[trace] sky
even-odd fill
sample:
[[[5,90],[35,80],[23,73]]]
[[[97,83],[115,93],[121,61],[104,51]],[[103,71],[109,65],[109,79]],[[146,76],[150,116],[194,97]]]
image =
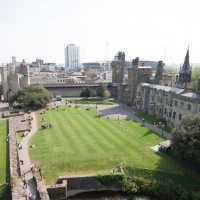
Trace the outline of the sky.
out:
[[[200,63],[200,0],[0,0],[0,65],[3,63],[10,63],[14,55],[19,62],[24,59],[28,62],[33,62],[36,58],[40,58],[47,62],[64,63],[64,48],[69,44],[75,44],[80,47],[80,54],[81,62],[89,62],[103,60],[112,60],[118,51],[124,51],[128,61],[138,57],[142,60],[150,60],[157,61],[161,60],[167,63],[183,64],[188,46],[190,51],[190,63]]]

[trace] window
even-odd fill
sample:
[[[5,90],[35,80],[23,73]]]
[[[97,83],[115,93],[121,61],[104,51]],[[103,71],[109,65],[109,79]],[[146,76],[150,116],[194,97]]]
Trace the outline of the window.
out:
[[[178,102],[176,100],[175,102],[175,106],[177,106]]]
[[[166,116],[167,110],[166,108],[164,112],[165,114]]]
[[[173,118],[174,120],[176,116],[176,112],[173,112]]]
[[[172,107],[173,101],[171,99],[170,103],[170,107]]]
[[[181,120],[182,116],[182,114],[179,114],[179,120]]]
[[[169,117],[171,117],[171,112],[169,112]]]
[[[188,104],[188,110],[191,110],[191,106],[192,105]]]
[[[181,102],[181,108],[183,108],[184,104],[185,103]]]

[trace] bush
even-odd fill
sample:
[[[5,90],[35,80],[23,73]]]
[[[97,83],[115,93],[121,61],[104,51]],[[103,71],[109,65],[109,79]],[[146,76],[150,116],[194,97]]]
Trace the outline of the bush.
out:
[[[123,179],[123,175],[119,174],[112,174],[110,175],[100,175],[95,177],[102,185],[109,186],[121,186]]]
[[[0,188],[0,199],[3,200],[11,200],[12,199],[11,196],[11,189],[9,185],[5,184],[3,185],[1,185]]]

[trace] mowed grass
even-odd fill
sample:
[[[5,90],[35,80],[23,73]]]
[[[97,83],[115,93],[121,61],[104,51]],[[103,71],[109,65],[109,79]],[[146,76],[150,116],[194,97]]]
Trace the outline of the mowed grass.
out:
[[[38,126],[39,130],[35,134],[30,141],[30,145],[35,145],[35,147],[30,149],[30,154],[32,163],[40,166],[46,183],[51,184],[55,182],[59,176],[65,175],[110,173],[112,168],[116,169],[121,162],[125,165],[127,165],[138,168],[144,168],[168,171],[175,173],[180,173],[184,170],[175,161],[166,155],[155,153],[150,147],[156,145],[164,139],[153,132],[146,127],[132,120],[113,120],[100,118],[96,117],[96,109],[86,110],[86,107],[82,106],[78,108],[64,106],[60,106],[59,111],[55,110],[50,110],[41,115],[38,113]],[[53,123],[53,128],[41,130],[42,118],[46,118],[46,123]]]
[[[0,185],[6,182],[5,176],[6,177],[7,171],[9,168],[7,165],[6,167],[7,161],[7,155],[8,157],[7,152],[8,154],[7,149],[7,143],[6,139],[7,133],[7,120],[1,120],[0,123]],[[6,168],[7,166],[8,168]]]

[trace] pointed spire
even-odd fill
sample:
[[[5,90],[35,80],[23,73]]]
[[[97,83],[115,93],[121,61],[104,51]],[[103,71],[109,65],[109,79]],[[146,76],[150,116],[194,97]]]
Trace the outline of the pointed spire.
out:
[[[182,70],[186,72],[189,71],[190,71],[190,67],[189,58],[189,46],[185,57],[184,63],[182,67]]]
[[[184,83],[189,83],[191,80],[192,69],[191,69],[189,61],[189,46],[185,57],[184,63],[182,67],[180,67],[179,76],[179,82],[183,84]]]

